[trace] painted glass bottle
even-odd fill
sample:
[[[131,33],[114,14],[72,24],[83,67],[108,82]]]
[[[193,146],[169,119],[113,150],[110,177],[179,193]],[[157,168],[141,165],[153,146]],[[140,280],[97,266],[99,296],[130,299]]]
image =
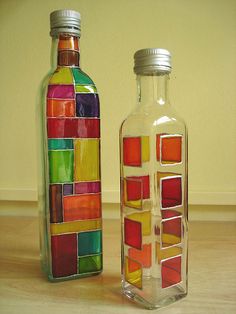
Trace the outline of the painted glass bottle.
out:
[[[171,55],[166,49],[144,49],[136,52],[134,70],[137,75],[137,82],[138,92],[137,105],[135,109],[122,124],[120,131],[121,175],[121,209],[122,231],[122,286],[123,292],[127,297],[136,301],[150,309],[165,306],[187,295],[187,239],[188,229],[187,218],[187,135],[186,126],[182,119],[178,117],[171,107],[168,96],[168,83],[171,70]]]
[[[52,55],[51,59],[52,67],[49,73],[43,81],[37,115],[40,122],[38,127],[40,140],[39,185],[40,227],[41,260],[43,269],[51,281],[64,280],[98,274],[102,271],[102,236],[101,203],[100,158],[100,134],[99,101],[96,86],[90,77],[82,71],[79,64],[80,56],[79,44],[80,32],[80,13],[69,10],[60,10],[51,13],[50,17],[52,42]]]

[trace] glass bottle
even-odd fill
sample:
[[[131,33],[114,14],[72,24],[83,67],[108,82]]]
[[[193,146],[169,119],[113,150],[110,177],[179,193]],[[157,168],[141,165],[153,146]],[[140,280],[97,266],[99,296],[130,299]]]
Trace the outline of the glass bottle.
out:
[[[38,192],[40,212],[40,244],[42,268],[50,281],[64,280],[99,274],[102,270],[102,232],[100,162],[100,134],[99,101],[96,86],[90,77],[82,71],[79,64],[80,56],[79,46],[80,30],[80,13],[69,10],[59,10],[51,13],[50,17],[52,42],[51,63],[51,70],[42,82],[40,96],[37,108],[39,147],[39,185]]]
[[[171,55],[166,49],[141,49],[134,54],[135,63],[134,71],[137,75],[137,105],[135,109],[124,121],[121,126],[120,133],[121,207],[122,235],[122,252],[121,256],[122,270],[122,286],[123,292],[127,297],[140,303],[148,309],[163,307],[187,295],[187,254],[188,218],[187,212],[188,208],[187,199],[187,132],[185,124],[182,119],[178,117],[171,107],[168,96],[168,83],[171,70]]]

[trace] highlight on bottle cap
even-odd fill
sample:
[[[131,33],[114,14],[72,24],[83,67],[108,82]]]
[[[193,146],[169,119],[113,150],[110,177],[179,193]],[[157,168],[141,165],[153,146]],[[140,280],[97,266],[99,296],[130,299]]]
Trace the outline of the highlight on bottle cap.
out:
[[[73,34],[80,37],[81,31],[81,17],[79,12],[72,10],[56,10],[58,11],[53,11],[50,15],[50,27],[51,29],[50,34],[51,36],[55,36],[62,32]]]
[[[137,51],[134,55],[134,72],[137,74],[151,74],[157,72],[165,72],[170,73],[171,71],[171,55],[169,51],[165,49],[159,48],[145,48],[147,49],[142,49]]]

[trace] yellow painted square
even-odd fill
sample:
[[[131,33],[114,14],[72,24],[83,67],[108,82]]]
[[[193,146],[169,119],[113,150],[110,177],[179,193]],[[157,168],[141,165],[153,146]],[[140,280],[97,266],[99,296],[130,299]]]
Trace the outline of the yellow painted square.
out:
[[[142,205],[141,200],[139,200],[127,201],[126,199],[125,204],[128,208],[129,207],[139,209],[141,209]]]
[[[52,76],[49,81],[49,84],[72,84],[74,83],[72,74],[70,68],[66,67],[59,67]]]
[[[171,246],[177,244],[179,244],[181,242],[181,238],[175,235],[162,233],[161,237],[162,245],[165,247]]]
[[[142,226],[142,235],[145,236],[150,235],[151,233],[151,215],[150,211],[148,211],[144,212],[131,214],[126,216],[127,218],[136,221],[141,222]]]
[[[99,157],[100,159],[99,148],[99,139],[78,139],[74,141],[75,156],[74,154],[75,168],[75,173],[74,175],[75,181],[88,181],[99,180],[100,178]]]
[[[97,93],[97,90],[95,86],[93,85],[76,85],[75,88],[76,92],[79,93]]]
[[[173,247],[165,249],[161,249],[160,247],[160,243],[158,242],[156,242],[156,258],[158,263],[160,264],[161,260],[176,256],[182,254],[182,248],[180,247]]]
[[[125,280],[134,286],[140,289],[142,289],[142,269],[141,264],[127,257],[125,257]],[[134,266],[132,267],[136,269],[134,271],[130,271],[131,266],[130,263]]]
[[[51,223],[50,226],[50,230],[52,235],[56,235],[60,234],[69,233],[79,232],[93,230],[99,229],[102,227],[102,223],[101,219],[92,220],[90,219],[88,220],[74,221],[70,222],[60,223]]]
[[[146,162],[150,160],[150,149],[149,136],[142,136],[141,139],[141,144],[142,158],[142,162]]]

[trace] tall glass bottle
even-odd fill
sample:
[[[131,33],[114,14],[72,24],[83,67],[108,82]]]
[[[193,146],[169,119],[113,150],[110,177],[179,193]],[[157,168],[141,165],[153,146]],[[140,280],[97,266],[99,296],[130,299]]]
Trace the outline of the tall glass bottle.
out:
[[[168,96],[168,83],[171,70],[171,55],[166,49],[144,49],[136,52],[134,56],[135,62],[134,70],[137,75],[137,85],[138,91],[136,108],[122,124],[120,131],[121,175],[121,209],[122,231],[122,284],[123,292],[127,297],[136,301],[148,308],[156,308],[164,306],[184,297],[187,293],[187,238],[188,234],[187,211],[187,132],[185,124],[182,119],[178,117],[171,107]]]
[[[51,70],[43,81],[37,111],[39,137],[40,141],[39,180],[40,238],[42,267],[50,281],[64,280],[98,274],[102,271],[102,229],[101,206],[100,155],[100,134],[99,101],[96,86],[90,77],[82,71],[79,64],[80,56],[79,46],[80,30],[80,13],[69,10],[61,10],[50,13],[52,43]]]

